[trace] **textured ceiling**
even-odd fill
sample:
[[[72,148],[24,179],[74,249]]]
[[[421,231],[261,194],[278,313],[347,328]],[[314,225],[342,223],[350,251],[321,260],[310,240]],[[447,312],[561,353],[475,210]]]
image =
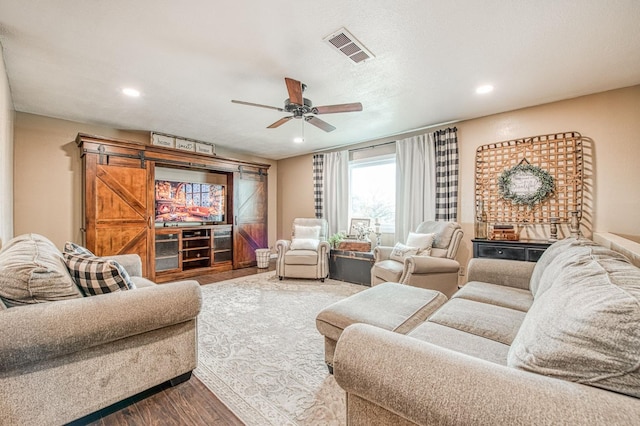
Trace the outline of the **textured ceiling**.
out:
[[[0,36],[15,110],[123,129],[155,131],[212,142],[230,149],[276,160],[321,149],[376,139],[443,122],[467,119],[640,83],[640,0],[587,1],[551,0],[520,1],[486,0],[431,1],[300,1],[124,0],[58,0],[54,1],[0,0]],[[292,139],[302,133],[302,120],[292,120],[277,129],[265,128],[286,114],[277,111],[230,103],[234,99],[281,107],[287,95],[284,76],[307,83],[306,95],[316,106],[361,101],[364,111],[320,116],[338,129],[330,134],[304,123],[305,142],[297,145]],[[375,55],[374,59],[357,65],[331,48],[322,39],[344,26]],[[140,99],[125,98],[120,89],[131,86],[142,91]],[[488,82],[496,87],[489,95],[477,95],[474,88]]]

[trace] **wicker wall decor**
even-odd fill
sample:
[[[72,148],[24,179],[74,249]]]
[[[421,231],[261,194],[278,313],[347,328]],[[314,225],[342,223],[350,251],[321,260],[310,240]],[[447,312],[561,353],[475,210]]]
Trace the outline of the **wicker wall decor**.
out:
[[[476,217],[482,216],[490,224],[539,224],[550,223],[552,218],[559,223],[569,223],[574,211],[579,217],[582,211],[583,189],[583,155],[581,135],[577,131],[531,137],[489,144],[481,146],[476,151],[475,195],[476,207]],[[516,204],[501,197],[498,185],[498,179],[503,172],[524,162],[541,169],[552,175],[555,186],[554,192],[542,201],[532,205]]]

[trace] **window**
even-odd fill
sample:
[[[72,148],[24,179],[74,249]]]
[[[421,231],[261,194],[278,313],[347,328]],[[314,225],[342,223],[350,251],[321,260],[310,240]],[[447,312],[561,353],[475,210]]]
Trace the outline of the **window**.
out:
[[[377,219],[380,224],[380,232],[391,233],[395,232],[395,187],[396,177],[395,156],[393,154],[351,161],[349,165],[349,218],[372,218],[372,226]]]

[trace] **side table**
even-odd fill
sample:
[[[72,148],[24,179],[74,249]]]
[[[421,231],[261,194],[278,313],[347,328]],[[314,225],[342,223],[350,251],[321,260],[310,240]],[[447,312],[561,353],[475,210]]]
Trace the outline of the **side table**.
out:
[[[329,278],[336,280],[349,282],[369,286],[371,285],[371,268],[374,263],[374,257],[372,252],[347,251],[345,250],[331,249],[329,257]]]
[[[473,247],[473,258],[489,258],[537,262],[544,252],[551,244],[550,242],[541,240],[525,240],[513,241],[499,240],[477,239],[472,239]]]

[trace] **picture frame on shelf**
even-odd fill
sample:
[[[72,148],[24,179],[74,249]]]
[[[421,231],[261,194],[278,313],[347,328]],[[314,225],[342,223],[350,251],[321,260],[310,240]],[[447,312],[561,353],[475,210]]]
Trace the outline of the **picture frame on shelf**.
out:
[[[371,219],[369,218],[352,218],[350,221],[349,231],[348,236],[350,238],[355,238],[358,234],[358,230],[356,229],[360,226],[361,226],[365,228],[369,228],[371,224]]]

